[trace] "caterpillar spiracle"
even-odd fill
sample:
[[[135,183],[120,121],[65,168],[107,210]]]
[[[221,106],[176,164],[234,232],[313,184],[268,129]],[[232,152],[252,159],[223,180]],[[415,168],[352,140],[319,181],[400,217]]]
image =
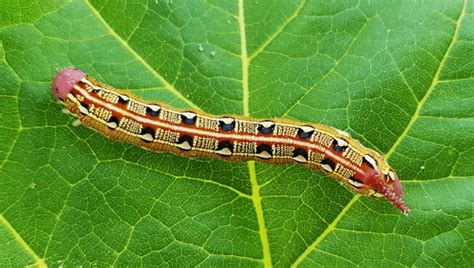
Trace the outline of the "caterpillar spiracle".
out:
[[[364,146],[344,132],[326,125],[294,122],[286,119],[278,119],[256,120],[236,115],[216,116],[189,110],[178,110],[161,103],[144,101],[125,91],[119,91],[88,76],[83,71],[73,68],[65,68],[56,75],[52,84],[53,95],[84,125],[101,133],[109,138],[134,144],[149,150],[170,152],[190,157],[202,157],[233,161],[257,160],[267,163],[297,163],[312,170],[323,170],[327,175],[340,181],[350,189],[357,193],[369,196],[384,198],[389,201],[407,216],[409,209],[402,199],[403,191],[399,178],[383,156]]]

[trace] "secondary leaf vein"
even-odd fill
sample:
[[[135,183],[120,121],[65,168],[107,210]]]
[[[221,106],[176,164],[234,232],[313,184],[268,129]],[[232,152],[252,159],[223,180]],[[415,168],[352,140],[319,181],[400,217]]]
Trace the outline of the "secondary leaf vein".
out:
[[[15,239],[24,249],[33,259],[38,267],[47,267],[43,259],[38,256],[23,239],[17,231],[11,225],[4,217],[1,213],[0,215],[0,224],[2,224],[12,235]]]
[[[349,210],[356,201],[360,198],[360,197],[359,193],[352,198],[349,202],[341,211],[335,219],[328,226],[316,239],[296,260],[292,265],[291,267],[297,267],[312,251],[316,249],[316,248],[327,236],[330,233],[334,230],[336,226],[343,217]]]
[[[417,120],[419,116],[421,109],[429,97],[440,80],[440,76],[444,66],[452,49],[458,38],[459,33],[463,19],[466,14],[467,1],[465,0],[463,4],[462,10],[457,21],[453,36],[441,60],[437,70],[434,76],[431,84],[424,96],[420,101],[417,106],[413,116],[408,124],[402,133],[391,148],[385,155],[387,159],[391,156],[398,147],[403,139],[407,136],[409,132],[412,128],[414,124]]]
[[[157,78],[158,81],[163,84],[164,88],[174,95],[178,98],[182,100],[188,105],[192,108],[197,110],[201,110],[197,105],[183,95],[171,84],[151,66],[123,39],[116,33],[113,29],[105,20],[97,10],[91,5],[89,1],[85,1],[86,5],[97,18],[115,39],[135,57],[137,61],[141,63],[153,76]]]
[[[432,82],[430,86],[422,100],[418,103],[417,108],[410,122],[407,126],[402,134],[385,156],[387,158],[389,158],[412,127],[414,123],[417,119],[420,111],[426,101],[430,95],[440,79],[441,72],[445,64],[449,54],[454,46],[458,38],[459,33],[463,19],[466,14],[467,1],[464,0],[462,10],[458,18],[452,39],[440,62],[440,64],[436,72]],[[341,212],[335,219],[323,232],[297,259],[293,264],[292,267],[296,267],[321,243],[328,234],[334,230],[336,225],[343,217],[352,206],[357,202],[361,195],[355,195],[344,208]]]
[[[284,22],[282,26],[277,29],[259,48],[258,47],[255,51],[249,58],[249,62],[250,62],[266,49],[267,46],[271,44],[274,39],[283,32],[286,27],[296,18],[297,18],[299,14],[307,2],[307,0],[303,0],[293,14]]]

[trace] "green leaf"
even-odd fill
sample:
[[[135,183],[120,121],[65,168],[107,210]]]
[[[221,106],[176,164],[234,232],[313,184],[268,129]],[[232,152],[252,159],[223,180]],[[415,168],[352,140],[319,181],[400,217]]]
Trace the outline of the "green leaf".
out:
[[[410,1],[348,1],[192,0],[121,1],[117,0],[58,1],[3,1],[0,11],[0,211],[0,265],[73,266],[147,265],[180,266],[355,266],[474,266],[474,223],[472,210],[474,199],[474,4],[468,0]],[[411,212],[407,218],[386,202],[355,195],[335,181],[295,165],[273,166],[257,163],[231,163],[201,159],[189,159],[166,153],[153,153],[128,144],[113,142],[87,128],[72,126],[73,118],[63,113],[50,94],[51,79],[58,70],[67,66],[75,66],[118,88],[127,88],[145,99],[165,101],[178,108],[192,108],[215,114],[245,114],[257,118],[285,117],[300,121],[328,124],[349,132],[367,146],[385,155],[402,179]]]

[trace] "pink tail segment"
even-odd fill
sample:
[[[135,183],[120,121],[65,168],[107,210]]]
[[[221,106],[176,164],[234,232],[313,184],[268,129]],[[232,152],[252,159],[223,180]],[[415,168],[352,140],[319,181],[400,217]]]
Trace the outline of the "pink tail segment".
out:
[[[394,190],[390,188],[383,184],[381,180],[376,180],[374,183],[378,186],[375,188],[379,189],[379,192],[383,194],[388,201],[389,201],[396,207],[405,215],[408,215],[409,211],[410,211],[406,204],[402,199],[403,191],[401,187],[401,185],[396,186]]]
[[[384,195],[387,199],[388,200],[401,211],[404,215],[408,215],[409,211],[410,211],[406,204],[401,198],[401,197],[397,195],[391,191],[388,191],[384,193]]]

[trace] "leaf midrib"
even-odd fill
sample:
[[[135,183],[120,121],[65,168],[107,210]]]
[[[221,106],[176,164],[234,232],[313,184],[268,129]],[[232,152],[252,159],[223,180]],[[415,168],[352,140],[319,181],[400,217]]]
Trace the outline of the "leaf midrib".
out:
[[[272,264],[269,241],[267,232],[261,199],[260,192],[261,187],[258,183],[255,165],[255,161],[248,161],[247,163],[252,190],[252,200],[256,215],[263,254],[263,263],[265,267],[271,267]],[[238,20],[239,24],[239,30],[241,45],[242,85],[243,97],[243,113],[246,117],[250,115],[249,108],[249,59],[247,53],[247,47],[246,32],[244,8],[244,0],[239,0],[238,4],[239,10]]]
[[[257,220],[259,228],[259,233],[262,245],[263,257],[263,262],[265,266],[270,267],[272,266],[269,243],[264,218],[260,195],[260,188],[256,175],[255,164],[253,160],[248,162],[249,177],[252,187],[252,200],[256,213]],[[86,0],[85,2],[87,6],[91,11],[100,21],[109,33],[141,63],[153,75],[164,85],[165,89],[169,91],[194,109],[201,111],[202,109],[180,93],[180,92],[152,67],[124,40],[119,36],[90,3]],[[241,42],[242,85],[243,97],[243,113],[246,117],[250,115],[249,108],[249,82],[248,84],[249,59],[247,55],[247,45],[245,28],[244,9],[243,0],[239,0],[239,14],[238,18],[239,24],[239,30]]]

